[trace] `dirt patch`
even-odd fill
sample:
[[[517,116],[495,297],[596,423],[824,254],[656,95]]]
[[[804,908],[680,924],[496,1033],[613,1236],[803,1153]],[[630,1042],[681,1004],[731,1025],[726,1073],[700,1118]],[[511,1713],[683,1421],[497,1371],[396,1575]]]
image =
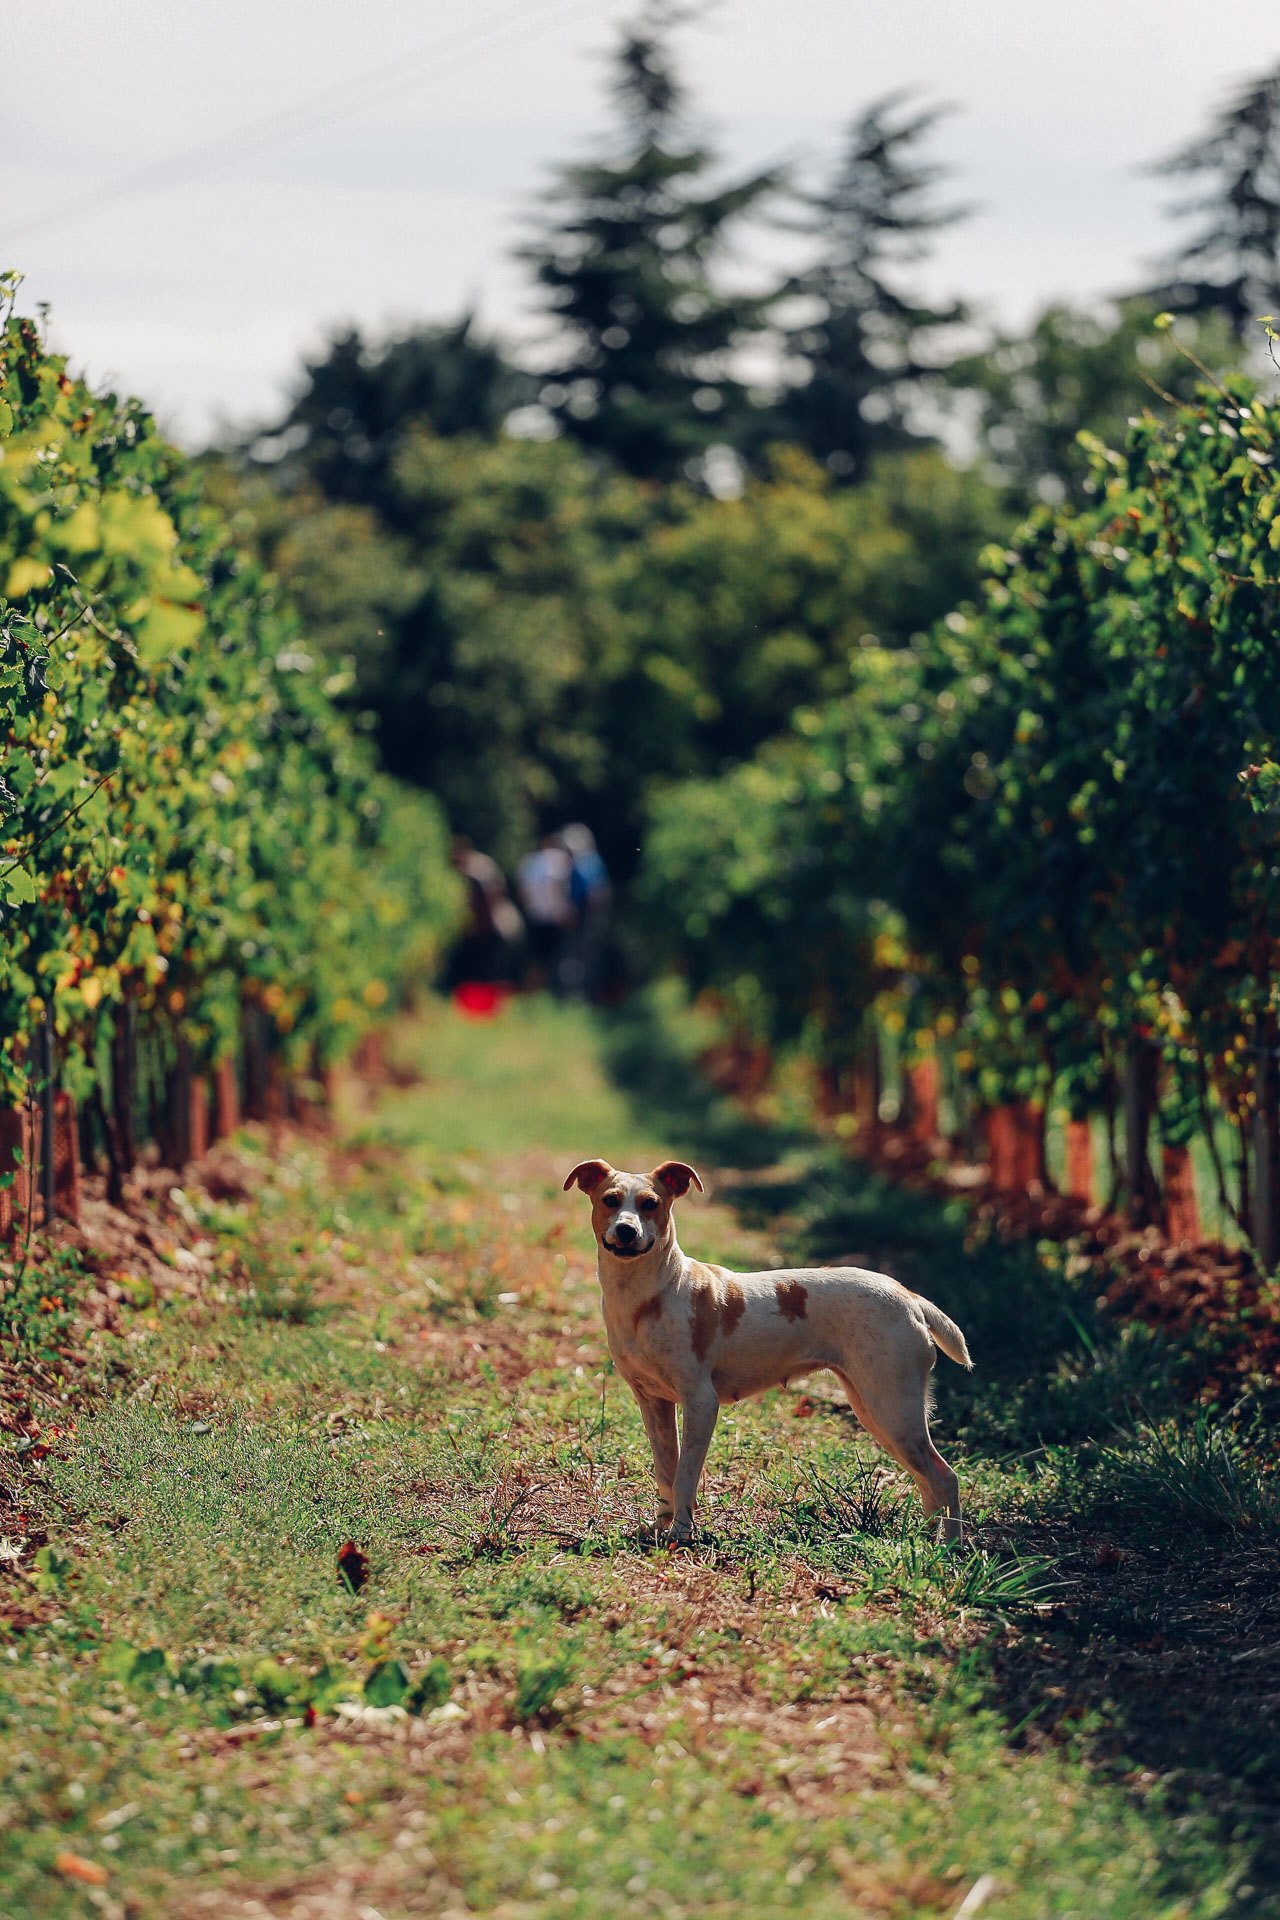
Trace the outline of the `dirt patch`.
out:
[[[11,1286],[20,1275],[35,1283],[44,1272],[62,1276],[48,1288],[62,1296],[67,1269],[57,1265],[71,1255],[77,1275],[73,1322],[59,1348],[36,1355],[0,1345],[0,1431],[37,1441],[73,1418],[76,1410],[92,1402],[99,1389],[91,1383],[91,1351],[98,1337],[123,1332],[122,1308],[144,1309],[178,1296],[197,1297],[214,1272],[215,1243],[201,1231],[190,1203],[193,1196],[211,1199],[233,1192],[244,1196],[263,1175],[225,1146],[180,1173],[158,1166],[138,1168],[122,1209],[107,1201],[105,1176],[88,1175],[83,1181],[79,1224],[59,1219],[28,1248],[11,1242],[0,1257],[0,1283]]]

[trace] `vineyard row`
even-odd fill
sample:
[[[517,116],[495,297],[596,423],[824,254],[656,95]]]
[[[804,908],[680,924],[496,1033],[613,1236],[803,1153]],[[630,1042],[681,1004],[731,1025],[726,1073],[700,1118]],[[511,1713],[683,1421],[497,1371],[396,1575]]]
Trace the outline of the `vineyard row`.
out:
[[[86,1146],[105,1157],[117,1189],[142,1133],[166,1138],[176,1153],[202,1131],[193,1088],[228,1085],[229,1063],[238,1059],[249,1107],[265,1109],[268,1084],[316,1085],[431,965],[457,919],[458,899],[439,808],[378,775],[365,742],[334,705],[347,683],[311,654],[290,607],[202,494],[196,466],[163,440],[138,404],[91,391],[14,308],[15,279],[0,279],[0,931],[0,1139],[21,1182],[44,1160],[53,1179],[68,1155],[40,1155],[31,1129],[77,1105]]]
[[[696,989],[713,990],[746,1045],[804,1047],[838,1096],[872,1114],[882,1051],[890,1048],[905,1085],[944,1062],[961,1110],[1004,1168],[1009,1128],[1032,1140],[1032,1179],[1043,1179],[1045,1115],[1083,1143],[1091,1119],[1110,1143],[1110,1180],[1135,1222],[1187,1219],[1187,1150],[1196,1140],[1221,1204],[1272,1271],[1280,1255],[1280,410],[1238,378],[1203,386],[1198,405],[1159,409],[1133,421],[1123,453],[1091,441],[1087,504],[1039,509],[1005,547],[987,550],[982,595],[903,648],[867,641],[851,654],[847,691],[797,713],[786,736],[723,776],[672,787],[654,803],[641,890],[670,927],[670,953]]]

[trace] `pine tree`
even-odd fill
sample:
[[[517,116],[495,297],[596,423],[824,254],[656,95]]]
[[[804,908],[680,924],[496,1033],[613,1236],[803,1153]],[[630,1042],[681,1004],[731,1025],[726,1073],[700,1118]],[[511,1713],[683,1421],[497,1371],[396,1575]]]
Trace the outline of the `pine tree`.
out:
[[[899,290],[897,269],[922,259],[934,234],[963,216],[963,208],[937,208],[932,195],[944,169],[917,159],[915,149],[941,116],[939,108],[902,115],[903,96],[895,93],[872,104],[851,124],[843,156],[826,191],[802,197],[803,217],[794,225],[821,240],[822,251],[813,265],[790,282],[787,291],[804,297],[817,308],[815,316],[787,333],[783,344],[794,375],[779,397],[775,421],[784,437],[799,441],[841,478],[858,478],[875,453],[921,440],[910,424],[911,401],[923,383],[943,370],[926,351],[926,335],[964,319],[960,304],[935,310]]]
[[[720,188],[706,184],[716,158],[688,129],[685,96],[673,64],[668,35],[681,13],[659,3],[622,33],[611,90],[621,121],[611,154],[560,169],[546,201],[548,221],[519,256],[530,264],[566,339],[566,352],[544,378],[541,400],[563,430],[639,478],[666,480],[695,472],[708,446],[737,439],[749,401],[730,367],[735,346],[763,326],[768,301],[720,291],[711,274],[734,226],[773,190],[777,176],[765,171]]]
[[[1175,218],[1200,218],[1197,228],[1169,260],[1166,279],[1151,292],[1164,306],[1191,313],[1221,312],[1239,340],[1249,338],[1261,314],[1280,310],[1280,69],[1279,65],[1246,84],[1219,114],[1208,132],[1153,169],[1157,175],[1203,182],[1203,190],[1172,208]]]

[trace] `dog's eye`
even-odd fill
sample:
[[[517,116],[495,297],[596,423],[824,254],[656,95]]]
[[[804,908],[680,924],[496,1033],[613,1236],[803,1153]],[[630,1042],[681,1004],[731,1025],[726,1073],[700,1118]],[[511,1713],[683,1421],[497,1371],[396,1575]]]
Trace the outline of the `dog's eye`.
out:
[[[656,1198],[651,1196],[641,1197],[638,1203],[639,1211],[650,1214],[656,1211],[659,1204]]]
[[[602,1203],[607,1209],[615,1210],[620,1206],[621,1198],[618,1194],[609,1193],[602,1196]]]

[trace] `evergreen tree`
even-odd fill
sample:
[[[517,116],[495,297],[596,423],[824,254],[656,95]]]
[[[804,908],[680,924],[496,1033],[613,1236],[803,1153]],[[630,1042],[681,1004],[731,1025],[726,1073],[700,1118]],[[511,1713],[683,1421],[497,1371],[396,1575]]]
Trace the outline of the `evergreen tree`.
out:
[[[930,308],[899,289],[896,270],[925,256],[931,236],[963,216],[964,209],[937,207],[932,194],[944,170],[919,159],[915,149],[941,116],[938,108],[902,114],[903,95],[891,95],[871,105],[851,124],[843,157],[826,191],[803,197],[804,214],[798,228],[819,238],[823,250],[813,265],[790,282],[787,291],[805,297],[817,310],[807,323],[788,332],[783,343],[794,374],[778,399],[775,421],[783,437],[799,441],[841,478],[859,478],[872,455],[919,440],[910,423],[911,402],[923,384],[942,370],[926,350],[927,335],[964,318],[963,307]]]
[[[450,324],[421,327],[374,346],[355,327],[332,337],[322,358],[304,363],[302,384],[287,414],[267,435],[259,435],[249,450],[251,460],[275,466],[284,485],[307,479],[329,500],[393,511],[400,496],[390,481],[391,464],[410,424],[426,424],[436,435],[494,434],[511,411],[535,397],[535,383],[510,363],[496,342],[477,336],[472,315]]]
[[[1177,218],[1197,218],[1199,224],[1170,260],[1165,281],[1151,292],[1162,305],[1190,313],[1220,312],[1226,316],[1238,340],[1250,337],[1261,314],[1280,310],[1280,69],[1278,65],[1247,84],[1218,115],[1210,130],[1152,170],[1162,176],[1202,182],[1202,191],[1171,209]]]
[[[738,439],[749,401],[729,367],[734,346],[762,326],[769,301],[720,291],[710,275],[734,225],[772,190],[777,176],[767,171],[719,188],[706,183],[716,156],[689,133],[684,92],[675,72],[668,38],[679,13],[659,4],[623,32],[611,90],[621,121],[611,152],[598,160],[562,167],[546,200],[548,222],[519,256],[531,265],[566,338],[565,356],[545,377],[541,401],[565,432],[640,478],[665,480],[697,471],[699,457],[712,444]]]

